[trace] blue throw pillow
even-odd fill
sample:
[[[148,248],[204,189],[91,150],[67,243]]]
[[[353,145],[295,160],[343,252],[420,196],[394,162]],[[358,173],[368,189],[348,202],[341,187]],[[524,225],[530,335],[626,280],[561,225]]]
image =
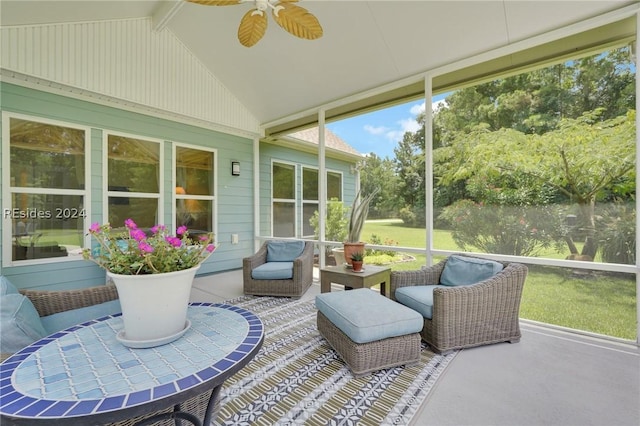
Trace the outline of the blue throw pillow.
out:
[[[0,299],[0,351],[3,353],[14,353],[42,338],[48,336],[42,325],[39,315],[32,303],[26,296],[16,293],[3,295]]]
[[[301,255],[305,247],[305,241],[269,241],[267,244],[267,262],[291,262]]]
[[[0,276],[0,296],[3,296],[9,294],[19,294],[19,292],[17,288],[4,276]]]
[[[454,286],[469,285],[477,283],[493,276],[502,270],[503,266],[501,263],[486,259],[482,259],[452,255],[447,260],[440,278],[440,284],[450,286]]]

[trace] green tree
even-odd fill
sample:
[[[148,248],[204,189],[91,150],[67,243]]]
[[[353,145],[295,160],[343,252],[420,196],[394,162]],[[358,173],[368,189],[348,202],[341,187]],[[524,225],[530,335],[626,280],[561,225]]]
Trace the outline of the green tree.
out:
[[[597,200],[613,190],[619,198],[630,198],[635,192],[635,111],[631,110],[626,115],[600,122],[600,110],[584,114],[579,119],[565,119],[560,122],[557,129],[542,135],[526,135],[513,129],[501,129],[493,132],[485,130],[458,137],[450,147],[443,148],[440,154],[440,184],[445,185],[458,181],[465,181],[469,192],[476,195],[476,201],[488,201],[500,204],[545,204],[556,196],[562,196],[578,205],[580,212],[580,222],[588,234],[581,255],[593,258],[598,248],[595,207]],[[571,238],[566,239],[572,254],[578,254]]]
[[[363,194],[371,194],[378,191],[372,200],[370,205],[369,218],[377,218],[390,217],[395,214],[395,207],[397,200],[395,189],[398,182],[398,178],[395,173],[392,160],[385,158],[381,158],[374,153],[370,153],[362,162],[361,175],[361,188]]]

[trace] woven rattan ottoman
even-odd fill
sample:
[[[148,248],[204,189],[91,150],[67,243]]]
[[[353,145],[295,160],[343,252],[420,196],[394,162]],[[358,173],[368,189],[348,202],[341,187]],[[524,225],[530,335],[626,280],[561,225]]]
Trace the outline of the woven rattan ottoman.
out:
[[[391,300],[370,289],[365,288],[348,291],[327,293],[316,296],[317,318],[317,326],[320,333],[340,356],[356,377],[381,369],[417,363],[420,358],[421,344],[420,331],[423,325],[423,317],[415,311]]]

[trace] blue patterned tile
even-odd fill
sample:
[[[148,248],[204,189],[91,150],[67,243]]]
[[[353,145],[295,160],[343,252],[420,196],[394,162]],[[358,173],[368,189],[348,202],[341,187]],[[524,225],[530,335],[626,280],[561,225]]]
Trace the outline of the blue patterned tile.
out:
[[[86,401],[81,401],[74,406],[67,414],[75,416],[89,414],[93,411],[100,401],[92,400]]]
[[[59,401],[53,405],[47,410],[42,413],[42,417],[60,417],[67,413],[77,402],[73,401]]]
[[[152,394],[154,399],[158,399],[174,393],[176,389],[173,383],[168,383],[170,384],[164,384],[160,386],[155,387],[152,391]]]
[[[37,401],[37,399],[30,397],[25,397],[23,396],[6,405],[2,405],[2,411],[5,413],[14,414],[22,410],[33,403]]]
[[[105,398],[98,408],[99,411],[108,411],[119,408],[123,406],[125,401],[125,396],[116,396],[118,397]]]
[[[126,406],[132,406],[141,404],[147,402],[151,400],[151,389],[146,389],[140,391],[134,392],[128,395],[126,403]]]
[[[191,388],[214,378],[231,367],[262,341],[264,331],[261,322],[252,313],[230,305],[222,304],[199,303],[190,305],[189,311],[192,327],[181,339],[166,345],[149,349],[132,349],[119,344],[114,335],[123,328],[122,319],[119,315],[88,322],[86,326],[77,326],[46,339],[14,356],[0,367],[1,412],[29,408],[29,416],[48,418],[64,416],[79,416],[100,412],[117,410],[124,404],[128,406],[138,405]],[[10,375],[20,384],[19,391],[13,391]],[[71,400],[56,402],[60,397]],[[72,371],[68,378],[66,371]]]

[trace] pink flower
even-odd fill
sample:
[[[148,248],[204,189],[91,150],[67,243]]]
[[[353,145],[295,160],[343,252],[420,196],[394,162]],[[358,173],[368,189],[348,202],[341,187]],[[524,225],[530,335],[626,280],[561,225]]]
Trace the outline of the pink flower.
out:
[[[201,235],[200,237],[199,235],[199,240],[201,241],[205,241],[209,239],[210,238],[206,235]]]
[[[179,247],[182,245],[182,241],[179,238],[175,237],[168,236],[164,239],[166,239],[166,241],[174,247]]]
[[[97,222],[95,223],[94,223],[90,226],[89,231],[93,233],[100,233],[101,229],[101,227],[99,223]]]
[[[131,230],[130,231],[130,236],[137,241],[140,242],[146,238],[146,235],[144,231],[137,229],[133,229]]]
[[[182,235],[183,234],[187,231],[187,227],[183,225],[179,227],[178,227],[176,232],[178,235]]]
[[[148,244],[144,242],[139,242],[138,247],[141,251],[148,253],[150,253],[154,251],[154,248]]]
[[[128,218],[129,219],[126,219],[124,223],[127,228],[132,229],[137,229],[137,225],[136,224],[132,219]]]
[[[156,225],[151,228],[151,232],[154,234],[156,234],[161,231],[163,231],[167,228],[163,225]]]
[[[209,244],[208,246],[207,244],[206,250],[210,253],[211,253],[215,250],[215,246],[213,244]]]

